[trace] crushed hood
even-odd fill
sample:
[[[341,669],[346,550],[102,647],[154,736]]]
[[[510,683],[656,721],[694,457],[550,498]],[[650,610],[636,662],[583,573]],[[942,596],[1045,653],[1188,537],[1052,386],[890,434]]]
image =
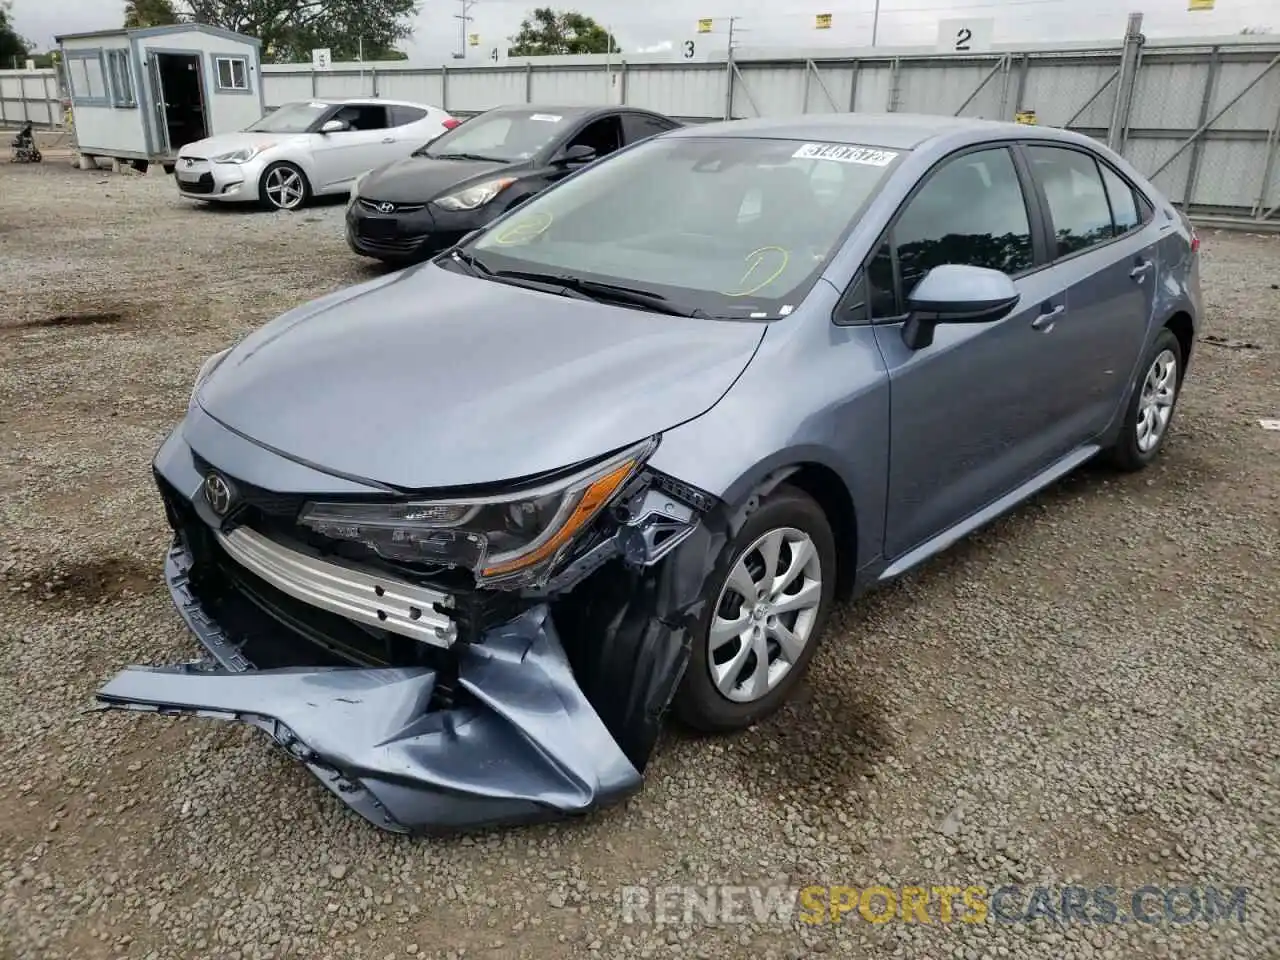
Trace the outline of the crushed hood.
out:
[[[765,325],[678,317],[568,298],[459,274],[429,263],[335,293],[279,317],[242,341],[201,385],[197,401],[208,414],[235,431],[282,454],[325,470],[405,489],[463,487],[528,477],[591,459],[702,415],[722,397],[751,359],[765,331]]]

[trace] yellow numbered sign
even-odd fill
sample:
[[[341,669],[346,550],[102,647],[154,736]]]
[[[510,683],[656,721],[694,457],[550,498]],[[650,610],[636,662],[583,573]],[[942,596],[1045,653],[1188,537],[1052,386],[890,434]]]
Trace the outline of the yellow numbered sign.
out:
[[[708,33],[712,32],[713,19],[709,18],[704,19],[699,19],[697,23],[697,33]]]
[[[815,29],[830,29],[832,24],[832,15],[829,13],[815,15]]]

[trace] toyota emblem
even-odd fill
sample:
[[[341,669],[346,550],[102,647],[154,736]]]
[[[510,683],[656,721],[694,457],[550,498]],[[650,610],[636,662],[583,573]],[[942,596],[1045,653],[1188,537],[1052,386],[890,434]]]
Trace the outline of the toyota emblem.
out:
[[[377,205],[378,212],[385,214],[389,214],[395,211],[395,204],[388,202],[382,202]]]
[[[194,166],[195,162],[194,158],[185,158],[185,164],[189,167]]]
[[[226,479],[216,472],[211,472],[206,477],[204,483],[204,491],[205,497],[211,509],[220,517],[225,517],[232,505],[234,498],[232,487]]]

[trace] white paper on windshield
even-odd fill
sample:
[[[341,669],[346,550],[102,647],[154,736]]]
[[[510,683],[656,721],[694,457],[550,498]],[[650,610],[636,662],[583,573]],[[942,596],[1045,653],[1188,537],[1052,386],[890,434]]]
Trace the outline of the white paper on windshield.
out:
[[[328,106],[328,104],[323,102],[314,101],[309,103],[309,108],[320,109],[326,109]]]
[[[528,118],[531,120],[549,122],[559,122],[563,119],[560,115],[540,114],[533,114]]]
[[[805,143],[793,155],[793,159],[822,159],[845,163],[849,163],[881,167],[886,166],[898,156],[897,152],[840,144]]]

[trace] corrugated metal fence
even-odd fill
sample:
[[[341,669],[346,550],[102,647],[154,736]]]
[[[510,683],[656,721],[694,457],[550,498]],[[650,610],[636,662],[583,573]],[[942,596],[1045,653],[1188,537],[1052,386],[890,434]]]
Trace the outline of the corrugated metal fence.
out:
[[[510,102],[562,103],[617,102],[645,107],[690,121],[805,113],[888,111],[1010,119],[1031,110],[1039,124],[1068,127],[1109,143],[1149,176],[1173,200],[1199,216],[1240,218],[1255,224],[1280,223],[1280,39],[1266,36],[1143,41],[1139,18],[1131,20],[1128,36],[1111,45],[1071,44],[996,49],[974,56],[879,48],[832,55],[831,50],[784,55],[742,49],[684,61],[665,56],[585,56],[424,67],[404,63],[340,64],[319,73],[302,64],[264,66],[264,88],[269,106],[296,99],[372,95],[434,103],[462,117]],[[12,124],[25,110],[38,123],[57,116],[57,106],[40,99],[42,81],[50,92],[57,85],[28,73],[19,92],[13,72],[0,72],[0,118]]]

